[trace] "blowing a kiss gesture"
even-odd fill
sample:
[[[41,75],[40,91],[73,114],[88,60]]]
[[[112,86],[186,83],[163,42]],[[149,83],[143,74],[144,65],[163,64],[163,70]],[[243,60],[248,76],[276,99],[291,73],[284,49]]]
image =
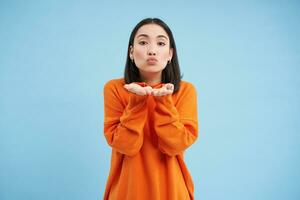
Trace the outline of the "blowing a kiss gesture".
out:
[[[194,200],[194,184],[184,160],[184,151],[194,143],[198,136],[197,94],[195,88],[191,83],[181,80],[182,76],[180,69],[174,37],[169,27],[161,20],[157,18],[146,18],[138,23],[131,32],[127,48],[124,77],[107,81],[104,87],[104,134],[108,144],[112,147],[111,156],[111,166],[103,200],[145,200],[149,199],[154,200],[163,199]]]

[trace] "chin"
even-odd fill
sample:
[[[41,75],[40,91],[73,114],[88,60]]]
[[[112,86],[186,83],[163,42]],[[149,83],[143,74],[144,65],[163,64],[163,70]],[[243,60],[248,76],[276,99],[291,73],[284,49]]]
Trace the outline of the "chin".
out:
[[[141,71],[144,71],[142,72],[153,73],[158,73],[162,71],[164,69],[146,69]]]
[[[148,66],[149,65],[146,66],[138,69],[141,71],[149,73],[156,73],[161,72],[164,68],[157,66],[152,65]]]

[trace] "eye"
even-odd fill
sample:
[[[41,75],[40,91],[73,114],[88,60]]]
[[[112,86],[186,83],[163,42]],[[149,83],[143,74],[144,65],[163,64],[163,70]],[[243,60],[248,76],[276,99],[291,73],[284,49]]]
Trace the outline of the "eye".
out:
[[[137,44],[144,45],[146,44],[146,41],[141,41]]]
[[[160,46],[164,46],[167,45],[163,42],[158,42],[158,45]]]

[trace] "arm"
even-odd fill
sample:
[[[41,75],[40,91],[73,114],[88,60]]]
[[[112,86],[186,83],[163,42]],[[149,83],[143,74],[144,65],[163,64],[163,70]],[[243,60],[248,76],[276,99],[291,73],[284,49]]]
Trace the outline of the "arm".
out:
[[[172,95],[159,96],[155,96],[156,101],[156,105],[154,113],[155,120],[154,121],[154,125],[156,133],[159,139],[158,141],[159,148],[162,152],[167,154],[171,156],[178,154],[182,152],[187,148],[194,143],[198,136],[197,104],[197,96],[195,88],[191,84],[181,95],[178,100],[176,107],[173,102]]]
[[[104,87],[104,134],[108,144],[119,152],[128,156],[132,156],[138,153],[143,143],[143,129],[146,121],[147,115],[147,109],[145,109],[146,101],[147,96],[142,96],[131,93],[129,93],[129,101],[126,107],[122,105],[120,97],[118,96],[118,92],[115,85],[108,83]]]

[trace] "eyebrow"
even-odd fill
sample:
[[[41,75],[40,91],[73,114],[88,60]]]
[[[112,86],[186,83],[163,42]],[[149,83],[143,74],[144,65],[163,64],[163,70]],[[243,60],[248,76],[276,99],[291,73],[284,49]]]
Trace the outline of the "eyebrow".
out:
[[[146,34],[141,34],[137,36],[137,38],[141,37],[145,37],[149,38],[150,37]],[[157,38],[164,38],[168,40],[168,38],[164,35],[158,35]]]

